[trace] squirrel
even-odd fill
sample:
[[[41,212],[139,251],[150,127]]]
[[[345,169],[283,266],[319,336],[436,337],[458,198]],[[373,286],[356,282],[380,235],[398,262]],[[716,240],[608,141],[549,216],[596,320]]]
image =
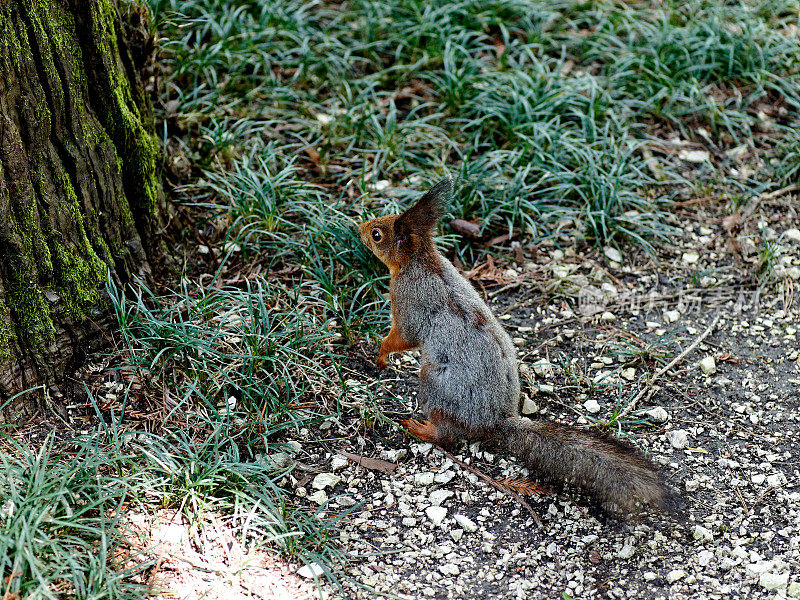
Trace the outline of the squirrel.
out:
[[[454,181],[445,177],[402,214],[377,217],[359,225],[359,238],[390,270],[391,329],[381,344],[376,366],[384,370],[389,354],[421,348],[419,400],[427,421],[406,420],[400,424],[408,433],[424,441],[447,447],[458,439],[489,441],[499,444],[521,459],[531,471],[557,485],[575,484],[595,499],[607,512],[629,514],[639,506],[672,511],[680,505],[679,497],[666,485],[655,465],[631,445],[612,437],[552,422],[533,420],[521,416],[519,370],[516,350],[510,338],[476,290],[436,248],[432,232],[450,202]]]

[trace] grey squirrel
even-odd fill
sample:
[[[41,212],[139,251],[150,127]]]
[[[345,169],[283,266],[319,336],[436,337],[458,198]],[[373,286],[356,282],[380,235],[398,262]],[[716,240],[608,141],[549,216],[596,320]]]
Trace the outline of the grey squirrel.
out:
[[[422,440],[445,446],[458,439],[493,441],[522,459],[534,473],[560,485],[575,484],[588,493],[610,512],[631,513],[639,505],[668,510],[678,505],[678,498],[664,483],[656,467],[635,448],[611,437],[551,422],[531,420],[519,414],[520,386],[516,351],[509,336],[473,287],[436,248],[432,236],[438,220],[443,216],[453,190],[453,180],[443,178],[403,214],[377,217],[359,226],[360,239],[390,269],[391,329],[381,344],[377,364],[383,370],[388,354],[421,348],[419,400],[427,421],[406,420],[401,424],[407,432]]]

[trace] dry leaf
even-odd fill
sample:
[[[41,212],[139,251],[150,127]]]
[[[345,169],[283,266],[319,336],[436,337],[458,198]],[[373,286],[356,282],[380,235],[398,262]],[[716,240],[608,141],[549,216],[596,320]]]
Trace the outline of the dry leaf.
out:
[[[359,465],[371,470],[375,470],[390,474],[396,470],[397,466],[396,464],[384,460],[365,457],[342,450],[340,450],[339,453]]]
[[[450,224],[453,230],[462,235],[469,238],[476,239],[480,237],[480,226],[472,222],[460,219],[454,219]]]
[[[730,234],[741,225],[742,218],[740,213],[736,212],[722,219],[722,223],[724,230]]]
[[[320,165],[320,156],[317,150],[313,146],[309,145],[302,149],[312,162],[313,162],[317,165]]]

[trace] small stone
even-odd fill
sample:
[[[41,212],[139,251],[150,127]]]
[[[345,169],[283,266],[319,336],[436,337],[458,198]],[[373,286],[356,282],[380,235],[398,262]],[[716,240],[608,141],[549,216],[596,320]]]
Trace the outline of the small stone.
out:
[[[705,150],[692,150],[684,149],[679,151],[678,155],[679,159],[689,162],[698,164],[710,161],[710,153]]]
[[[430,485],[434,482],[435,474],[432,472],[423,472],[414,474],[414,484],[418,486],[425,486]]]
[[[664,312],[664,318],[665,322],[670,323],[677,322],[680,318],[680,312],[676,310],[668,310]]]
[[[320,564],[312,562],[298,569],[296,572],[298,575],[304,578],[311,579],[318,578],[324,574],[324,570]]]
[[[687,572],[682,569],[674,569],[667,573],[666,578],[667,582],[670,584],[674,583],[686,576]]]
[[[764,590],[772,591],[784,588],[788,585],[789,572],[780,573],[769,572],[765,573],[762,573],[759,578],[759,583]]]
[[[787,230],[783,234],[785,238],[794,242],[800,243],[800,229],[796,228],[792,228]]]
[[[763,474],[756,474],[751,477],[751,482],[757,485],[760,485],[764,483],[767,477]]]
[[[712,560],[714,556],[713,552],[709,550],[701,550],[697,555],[697,559],[696,561],[698,565],[704,567],[709,565]]]
[[[594,399],[588,399],[583,405],[586,411],[591,414],[595,414],[601,411],[601,407],[598,402]]]
[[[669,416],[666,410],[662,407],[653,407],[645,412],[649,419],[655,423],[663,423],[668,422]]]
[[[314,502],[319,505],[325,504],[329,500],[324,490],[319,490],[308,496],[308,499]]]
[[[332,458],[331,463],[331,468],[335,471],[341,470],[343,468],[348,464],[348,460],[345,456],[337,454]]]
[[[610,246],[606,246],[603,250],[604,254],[608,259],[617,263],[623,263],[623,258],[619,250],[615,248]]]
[[[755,551],[751,551],[751,560],[756,560],[757,562],[748,563],[745,568],[749,576],[753,576],[767,573],[773,570],[775,566],[774,561],[764,560],[759,560],[760,556]]]
[[[452,563],[446,563],[439,566],[438,569],[442,574],[447,575],[456,576],[460,574],[460,569],[456,564]]]
[[[439,506],[432,506],[425,509],[426,514],[430,521],[436,526],[440,525],[443,521],[447,515],[447,509],[443,507]]]
[[[784,474],[779,472],[768,476],[767,475],[766,480],[767,484],[771,487],[778,487],[786,483],[786,478]]]
[[[685,448],[688,442],[688,435],[686,431],[681,429],[668,431],[666,436],[672,447],[676,449],[681,449]]]
[[[526,343],[526,339],[521,337],[515,337],[511,339],[515,346],[520,347],[524,347]]]
[[[463,530],[470,533],[477,531],[478,527],[473,521],[464,515],[456,514],[454,517],[454,519]]]
[[[552,376],[553,371],[551,363],[545,359],[540,359],[532,365],[533,370],[536,375],[542,377],[548,377]]]
[[[722,559],[719,565],[719,569],[722,571],[729,571],[733,569],[737,565],[737,561],[730,557],[726,557]]]
[[[461,529],[454,529],[449,532],[452,539],[457,542],[461,540],[465,532]]]
[[[446,500],[454,495],[454,492],[449,490],[439,489],[441,490],[436,490],[430,493],[429,500],[433,506],[439,506]]]
[[[444,483],[444,484],[448,483],[455,477],[456,473],[451,470],[447,470],[436,474],[434,478],[435,482],[440,483]]]
[[[713,533],[708,529],[700,525],[696,525],[693,531],[693,535],[694,539],[703,542],[705,542],[713,540]]]
[[[601,321],[607,322],[611,322],[616,321],[617,318],[612,312],[608,311],[604,311],[601,315],[600,317]]]
[[[686,252],[682,254],[682,262],[686,264],[696,264],[699,260],[700,257],[698,253],[694,252]]]
[[[629,559],[634,555],[635,551],[635,547],[629,544],[625,544],[617,553],[617,558],[624,559]]]
[[[321,490],[325,489],[327,487],[333,487],[341,481],[340,477],[331,473],[320,473],[312,480],[312,486],[314,489]]]
[[[800,582],[795,581],[788,585],[787,595],[790,597],[795,598],[800,597]]]
[[[701,360],[699,364],[700,368],[705,375],[710,375],[716,372],[716,367],[715,360],[713,356],[706,356]]]
[[[625,379],[629,381],[633,381],[636,375],[636,371],[634,367],[629,367],[622,370],[620,374]]]
[[[407,456],[408,452],[407,448],[398,449],[384,450],[380,452],[380,458],[392,462],[397,462],[403,459]]]
[[[539,410],[538,406],[531,398],[526,395],[523,400],[521,411],[523,415],[527,415],[536,414]]]

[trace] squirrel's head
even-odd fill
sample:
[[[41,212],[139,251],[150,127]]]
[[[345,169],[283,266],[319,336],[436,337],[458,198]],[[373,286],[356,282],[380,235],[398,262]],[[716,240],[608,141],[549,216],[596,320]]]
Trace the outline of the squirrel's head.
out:
[[[408,260],[421,249],[433,249],[432,232],[438,221],[444,214],[452,192],[453,180],[446,178],[441,180],[423,195],[415,204],[400,215],[389,215],[375,218],[359,226],[359,234],[364,243],[392,272]]]

